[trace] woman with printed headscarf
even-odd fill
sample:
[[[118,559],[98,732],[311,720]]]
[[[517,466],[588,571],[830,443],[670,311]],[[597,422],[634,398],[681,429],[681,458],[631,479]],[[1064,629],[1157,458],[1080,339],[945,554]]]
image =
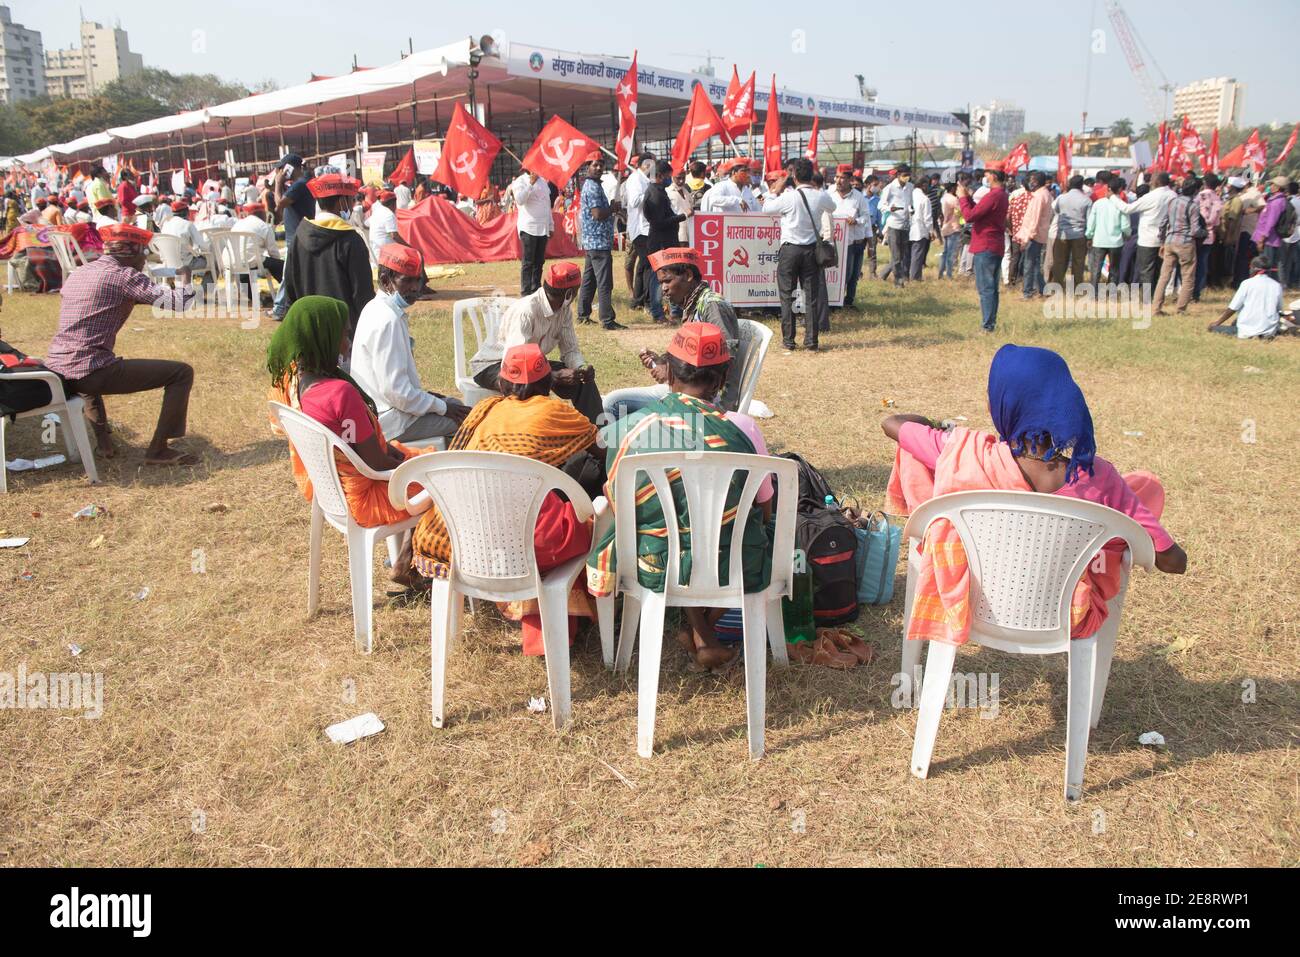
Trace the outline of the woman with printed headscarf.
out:
[[[1051,350],[1005,344],[991,363],[988,384],[988,403],[996,434],[957,426],[948,431],[934,428],[924,416],[905,414],[889,416],[882,423],[884,433],[899,444],[887,494],[887,510],[906,515],[929,498],[954,492],[987,489],[1059,494],[1102,504],[1130,516],[1150,534],[1156,551],[1156,567],[1166,573],[1183,574],[1187,556],[1158,521],[1164,506],[1164,488],[1152,473],[1140,471],[1122,475],[1096,452],[1092,419],[1087,403],[1063,358]],[[964,581],[965,560],[936,565],[923,550],[921,576],[934,592],[915,605],[909,636],[963,642],[969,629],[969,610],[964,591],[945,589],[945,580]],[[1072,637],[1093,635],[1106,618],[1106,603],[1117,591],[1119,560],[1102,563],[1103,571],[1086,571],[1072,602]],[[1111,542],[1106,548],[1118,560],[1125,546]]]

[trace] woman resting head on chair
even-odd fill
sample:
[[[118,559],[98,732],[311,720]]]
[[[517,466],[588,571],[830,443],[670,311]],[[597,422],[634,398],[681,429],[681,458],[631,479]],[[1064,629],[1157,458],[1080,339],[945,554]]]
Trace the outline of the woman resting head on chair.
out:
[[[1152,473],[1139,470],[1122,476],[1108,461],[1096,455],[1092,418],[1087,403],[1063,358],[1051,350],[1007,344],[998,351],[991,364],[988,383],[988,406],[997,435],[957,426],[947,431],[934,427],[925,416],[910,414],[891,415],[881,422],[884,433],[899,444],[889,485],[887,509],[906,515],[931,497],[958,491],[985,489],[1031,491],[1072,497],[1105,505],[1133,518],[1151,535],[1156,551],[1156,567],[1165,573],[1182,574],[1186,568],[1186,554],[1158,521],[1164,507],[1164,489]],[[1091,635],[1105,618],[1105,593],[1118,582],[1103,583],[1101,574],[1094,574],[1093,615],[1081,611],[1075,622],[1074,637]],[[1114,542],[1106,547],[1116,561],[1100,566],[1116,571],[1123,548]]]
[[[272,382],[270,398],[305,414],[338,435],[366,465],[378,472],[390,471],[407,459],[426,451],[385,440],[372,401],[339,365],[339,359],[351,354],[348,307],[344,302],[327,296],[306,296],[295,301],[272,337],[268,349],[267,366]],[[389,502],[387,481],[373,480],[359,473],[342,455],[335,455],[338,473],[353,520],[363,527],[376,527],[402,521],[413,513],[396,509]],[[389,578],[407,591],[422,583],[411,567],[411,535],[407,532]],[[291,461],[295,478],[307,501],[312,500],[312,491],[305,467],[291,446]],[[273,418],[272,430],[281,433]]]
[[[552,395],[553,371],[537,343],[525,343],[506,350],[498,375],[498,387],[502,395],[477,402],[453,438],[449,451],[486,451],[524,456],[560,469],[580,483],[589,494],[598,494],[604,478],[602,462],[593,454],[598,452],[596,427],[569,403]],[[578,521],[572,505],[554,491],[543,500],[534,533],[534,552],[542,574],[588,551],[591,539],[591,524]],[[445,577],[451,558],[451,542],[441,515],[435,507],[424,514],[413,532],[414,567],[426,577]],[[500,607],[506,619],[522,622],[524,654],[541,656],[543,648],[536,602],[505,603]],[[575,617],[591,617],[593,610],[585,592],[571,596],[569,609],[572,633]]]
[[[724,411],[714,402],[726,380],[732,361],[722,329],[708,322],[693,322],[678,328],[667,353],[667,395],[606,426],[604,432],[609,458],[606,494],[612,505],[617,469],[637,453],[690,450],[767,454],[766,444],[751,417]],[[755,497],[755,506],[745,518],[741,551],[746,593],[764,589],[770,579],[772,555],[767,525],[771,517],[772,481],[768,474]],[[719,640],[716,626],[728,609],[685,608],[687,623],[676,636],[699,668],[724,668],[737,660],[740,650]],[[638,534],[638,582],[655,591],[663,591],[667,551],[664,515],[656,494],[650,496],[636,507]],[[616,567],[613,529],[588,559],[588,586],[599,597],[612,593]],[[726,520],[720,545],[720,579],[725,585],[734,517]],[[737,506],[747,475],[737,471],[726,496],[729,510]],[[685,494],[679,480],[671,484],[679,520],[685,509]],[[680,539],[683,582],[690,566],[690,540]],[[651,486],[647,476],[638,487],[638,493]]]

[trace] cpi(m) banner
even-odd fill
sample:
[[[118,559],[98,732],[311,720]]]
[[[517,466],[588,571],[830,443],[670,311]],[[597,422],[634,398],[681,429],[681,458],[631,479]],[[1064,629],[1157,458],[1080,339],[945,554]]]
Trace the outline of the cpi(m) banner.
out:
[[[780,303],[777,282],[777,264],[780,245],[780,217],[774,214],[758,213],[696,213],[693,217],[693,245],[701,254],[705,280],[732,305],[742,307],[774,306]],[[843,265],[847,255],[847,219],[834,217],[834,239],[840,264],[825,271],[829,306],[843,306],[845,285]]]

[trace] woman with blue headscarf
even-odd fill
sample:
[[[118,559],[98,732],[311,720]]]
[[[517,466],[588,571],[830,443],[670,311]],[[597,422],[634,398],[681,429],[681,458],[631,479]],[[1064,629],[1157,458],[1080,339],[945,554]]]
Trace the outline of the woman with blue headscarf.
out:
[[[886,507],[903,515],[935,495],[974,489],[1024,490],[1075,497],[1105,505],[1132,517],[1151,535],[1156,551],[1156,567],[1167,573],[1182,574],[1186,567],[1186,554],[1159,523],[1165,496],[1159,480],[1149,472],[1134,472],[1123,476],[1106,460],[1097,456],[1092,419],[1087,403],[1063,358],[1051,350],[1007,344],[997,351],[990,367],[987,402],[997,435],[959,427],[946,431],[934,428],[926,417],[910,414],[892,415],[882,422],[884,433],[899,444]]]

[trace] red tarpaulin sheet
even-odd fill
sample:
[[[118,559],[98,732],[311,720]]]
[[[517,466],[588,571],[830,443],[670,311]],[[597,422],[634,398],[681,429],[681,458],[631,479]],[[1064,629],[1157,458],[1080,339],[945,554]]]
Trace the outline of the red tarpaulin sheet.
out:
[[[397,210],[399,233],[404,240],[422,253],[427,264],[452,264],[517,260],[521,258],[515,211],[498,216],[485,226],[467,216],[445,199],[430,196],[408,210]],[[574,240],[563,231],[562,215],[553,213],[555,228],[549,240],[546,254],[548,258],[582,257]]]

